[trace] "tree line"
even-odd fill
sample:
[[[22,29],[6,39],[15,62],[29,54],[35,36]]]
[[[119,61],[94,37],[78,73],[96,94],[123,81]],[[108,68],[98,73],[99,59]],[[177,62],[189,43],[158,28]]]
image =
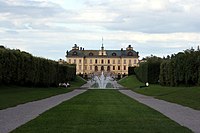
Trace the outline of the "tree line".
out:
[[[154,56],[147,58],[147,62],[141,63],[139,67],[135,69],[136,76],[137,76],[139,80],[143,82],[156,83],[160,83],[161,85],[168,86],[192,86],[196,85],[200,86],[200,52],[199,48],[197,50],[191,49],[185,50],[184,52],[180,52],[176,54],[162,58],[162,59]]]
[[[154,84],[159,82],[160,67],[161,61],[162,63],[162,58],[161,58],[154,56],[150,56],[152,57],[148,57],[144,60],[146,60],[146,62],[140,63],[140,66],[136,68],[135,69],[135,73],[137,77],[140,81],[145,83],[147,82],[152,83]]]
[[[74,79],[76,75],[76,69],[74,65],[63,64],[59,64],[58,62],[51,60],[38,57],[35,57],[28,53],[23,51],[17,50],[13,50],[3,47],[5,46],[0,46],[0,85],[4,84],[5,85],[12,84],[12,85],[33,86],[42,86],[47,87],[52,86],[56,86],[61,82],[66,82],[70,81]]]
[[[170,57],[168,55],[168,58],[164,58],[162,63],[160,67],[160,75],[159,77],[161,86],[162,85],[172,86],[189,85],[187,86],[196,85],[200,85],[200,50],[198,49],[195,51],[194,49],[190,49],[188,50],[183,51],[185,52],[180,52],[177,54],[175,54]]]

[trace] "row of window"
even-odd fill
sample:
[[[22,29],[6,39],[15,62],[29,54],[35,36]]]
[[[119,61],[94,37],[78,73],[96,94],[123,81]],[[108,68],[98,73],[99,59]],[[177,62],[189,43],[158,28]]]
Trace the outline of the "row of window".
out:
[[[99,70],[105,70],[110,71],[111,69],[110,65],[109,67],[108,65],[106,70],[103,65],[102,67],[101,65],[101,69]],[[117,66],[117,69],[116,68],[115,66],[112,66],[112,70],[117,70],[121,70],[121,67],[119,66]],[[96,66],[94,67],[95,71],[98,71],[98,69],[99,71],[98,66]],[[80,64],[79,66],[79,70],[82,70],[82,66]],[[125,66],[124,65],[123,70],[127,70],[127,66]],[[90,66],[90,70],[93,70],[93,66]],[[86,67],[85,65],[84,70],[87,70],[87,66]]]
[[[128,52],[127,55],[129,56],[133,56],[133,53],[132,52]],[[77,55],[79,54],[75,51],[74,50],[73,55]],[[94,55],[91,51],[89,54],[89,56],[93,56]],[[112,56],[117,56],[117,54],[116,53],[112,53]]]
[[[101,62],[101,64],[104,64],[105,62],[106,61],[102,59]],[[126,64],[127,62],[128,61],[124,59],[123,62],[123,64]],[[91,58],[90,60],[90,64],[93,64],[93,60]],[[98,64],[98,60],[96,58],[95,60],[95,64]],[[82,59],[79,59],[79,64],[83,63],[82,62]],[[113,60],[112,64],[115,64],[116,63],[116,60]],[[76,60],[75,58],[73,63],[76,64],[77,64]],[[121,65],[121,60],[120,60],[117,61],[119,65],[120,63]],[[137,60],[134,60],[134,64],[137,64]],[[70,58],[69,61],[70,65],[72,63]],[[107,60],[107,63],[110,64],[110,60]],[[84,63],[87,63],[87,60],[84,60]],[[130,65],[132,63],[130,59],[129,62]]]

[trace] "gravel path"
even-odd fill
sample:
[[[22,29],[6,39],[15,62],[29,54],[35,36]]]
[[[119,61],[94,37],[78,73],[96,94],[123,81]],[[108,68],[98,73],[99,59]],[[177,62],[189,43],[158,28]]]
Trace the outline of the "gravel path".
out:
[[[64,101],[68,100],[73,97],[78,95],[86,91],[87,90],[74,90],[74,91],[64,94],[62,94],[48,98],[37,101],[27,103],[19,105],[15,107],[8,108],[3,110],[0,110],[0,133],[7,133],[22,125],[38,116],[42,113],[59,104],[63,102]]]
[[[188,107],[187,107],[172,103],[157,99],[156,99],[152,97],[139,94],[136,93],[130,90],[118,90],[122,93],[152,108],[160,112],[169,118],[173,120],[181,125],[186,127],[190,129],[194,132],[196,133],[200,133],[200,111],[195,110]]]

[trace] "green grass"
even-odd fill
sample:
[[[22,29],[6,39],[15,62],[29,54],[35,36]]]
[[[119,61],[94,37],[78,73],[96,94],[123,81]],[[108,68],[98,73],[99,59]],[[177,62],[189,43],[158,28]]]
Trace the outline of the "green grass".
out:
[[[144,83],[141,83],[140,80],[139,82],[135,76],[131,75],[131,76],[126,77],[119,81],[117,82],[119,83],[125,87],[130,88],[138,88],[138,87],[143,85],[144,87]]]
[[[10,86],[1,86],[0,89],[0,109],[4,109],[10,107],[16,106],[16,105],[28,102],[43,99],[52,96],[64,93],[66,93],[73,90],[73,89],[78,87],[85,83],[80,77],[77,77],[76,80],[71,82],[71,87],[67,88],[58,87],[52,88],[34,88],[28,87]]]
[[[20,127],[16,129],[13,133],[45,133],[43,132],[53,133],[57,132],[62,133],[132,133],[136,132],[145,133],[186,133],[192,132],[186,128],[181,126],[164,116],[158,112],[146,106],[139,103],[115,90],[88,90],[88,91],[61,104],[53,108],[41,115],[37,118]]]
[[[148,87],[143,88],[139,88],[140,85],[144,85],[144,84],[137,80],[138,79],[134,76],[130,76],[121,81],[119,83],[126,87],[130,88],[134,91],[139,93],[151,96],[153,96],[156,98],[179,104],[190,107],[195,109],[200,110],[200,87],[165,87],[163,86],[150,84],[150,86]]]

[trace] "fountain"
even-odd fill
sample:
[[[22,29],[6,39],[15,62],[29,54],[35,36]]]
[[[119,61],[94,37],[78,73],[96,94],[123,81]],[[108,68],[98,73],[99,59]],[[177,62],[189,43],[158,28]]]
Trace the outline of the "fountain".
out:
[[[106,89],[111,88],[113,89],[116,88],[114,89],[118,88],[116,80],[115,82],[114,79],[109,75],[105,76],[103,72],[103,70],[100,76],[95,75],[95,77],[94,75],[90,82],[91,86],[91,88],[95,89],[93,88],[100,89],[104,89],[108,88]]]

